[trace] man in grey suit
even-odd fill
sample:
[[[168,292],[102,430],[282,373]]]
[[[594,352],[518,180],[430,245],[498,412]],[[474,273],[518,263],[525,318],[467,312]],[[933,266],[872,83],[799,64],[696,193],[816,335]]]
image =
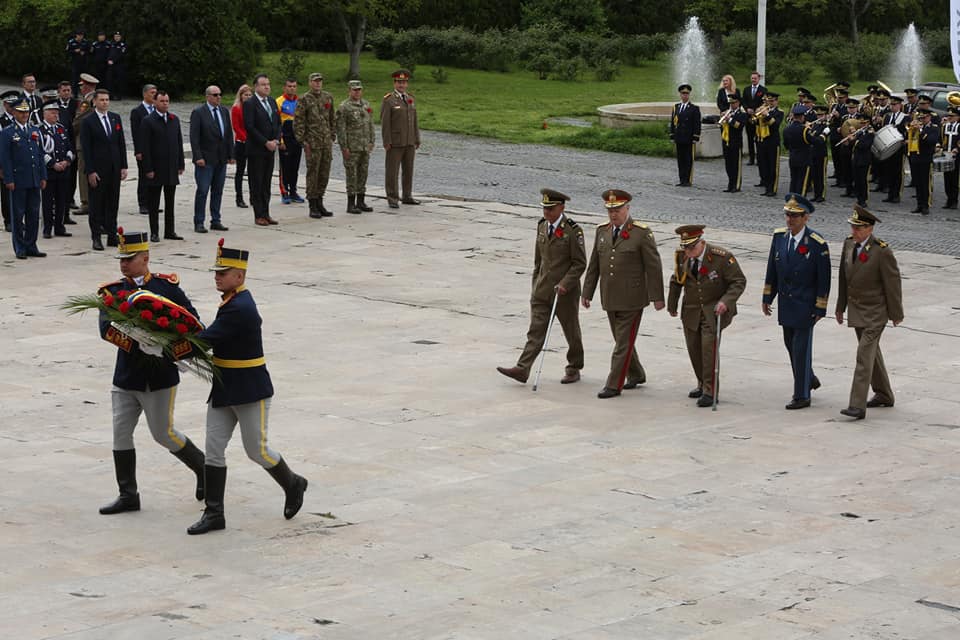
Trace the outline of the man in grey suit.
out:
[[[221,205],[227,165],[234,163],[233,133],[229,111],[221,105],[221,89],[216,86],[208,86],[205,93],[206,102],[193,110],[190,121],[190,141],[197,185],[194,206],[194,224],[196,233],[207,233],[204,223],[207,196],[210,192],[210,229],[221,231],[229,230],[221,222]]]

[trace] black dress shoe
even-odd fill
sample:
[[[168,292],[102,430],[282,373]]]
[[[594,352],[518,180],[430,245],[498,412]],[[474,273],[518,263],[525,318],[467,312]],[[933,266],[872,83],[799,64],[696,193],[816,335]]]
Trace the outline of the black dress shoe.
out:
[[[55,237],[72,237],[73,234],[64,230],[60,231],[55,231],[54,234]]]
[[[150,233],[149,241],[152,243],[156,243],[160,241],[159,234],[153,233],[151,235]]]
[[[698,387],[697,388],[691,389],[688,393],[688,398],[700,398],[703,394],[702,388]]]
[[[45,239],[52,239],[53,236],[51,232],[44,231],[41,236]]]
[[[786,405],[785,404],[785,409],[790,410],[796,410],[810,407],[812,402],[808,399],[794,399]]]
[[[817,376],[813,376],[811,382],[811,388],[812,390],[816,390],[820,388],[822,386],[820,381],[818,377]]]
[[[867,401],[866,405],[868,408],[889,407],[893,407],[894,405],[893,401],[890,401],[884,398],[875,395]]]
[[[634,389],[641,385],[645,384],[647,378],[643,377],[644,378],[640,378],[631,380],[627,380],[623,386],[623,389]]]
[[[78,223],[77,222],[71,219],[67,218],[64,220],[64,224],[67,225],[75,225]]]
[[[704,394],[699,397],[696,403],[698,407],[711,407],[714,401],[713,396]]]
[[[413,198],[408,198],[407,199],[403,199],[400,201],[404,204],[411,205],[420,205],[421,203],[420,201]]]
[[[122,495],[112,502],[104,506],[99,508],[99,513],[103,515],[111,515],[124,512],[133,511],[139,511],[141,508],[139,493],[131,496]]]
[[[202,225],[195,225],[195,232],[198,233],[206,233],[208,232],[206,228],[201,224]]]
[[[164,239],[173,240],[183,240],[184,238],[174,232],[164,233]]]
[[[242,197],[238,197],[236,201],[236,206],[239,208],[248,208],[248,205],[247,205]]]
[[[605,399],[615,397],[621,395],[621,391],[608,387],[604,387],[596,396],[601,399]]]
[[[732,190],[728,188],[723,190],[724,193],[731,193],[732,191]]]
[[[930,213],[928,208],[924,208],[922,209],[921,209],[920,213],[925,216],[930,214],[928,213]]]
[[[228,227],[225,226],[219,222],[212,222],[210,225],[210,230],[223,231],[229,231]]]
[[[825,202],[825,198],[821,197],[814,198],[813,202],[817,203],[821,203]]]
[[[916,207],[909,212],[914,213],[921,213],[922,211],[923,210],[919,207]]]
[[[741,191],[741,189],[737,188],[733,189],[732,189],[728,192],[733,193],[737,193]]]
[[[759,184],[755,184],[754,187],[763,187],[767,186],[763,183],[757,183]]]
[[[104,247],[99,237],[95,237],[92,242],[92,249],[98,251],[104,251]]]
[[[27,259],[27,255],[24,253],[17,253],[16,256],[17,259],[19,259],[23,260]]]
[[[390,201],[392,202],[388,202],[388,204],[389,208],[396,209],[398,209],[400,204],[394,201]]]
[[[46,252],[36,251],[34,252],[28,252],[27,255],[29,257],[37,257],[42,258],[47,256]]]
[[[865,409],[861,409],[852,407],[848,407],[848,408],[841,410],[840,413],[858,420],[865,418]]]

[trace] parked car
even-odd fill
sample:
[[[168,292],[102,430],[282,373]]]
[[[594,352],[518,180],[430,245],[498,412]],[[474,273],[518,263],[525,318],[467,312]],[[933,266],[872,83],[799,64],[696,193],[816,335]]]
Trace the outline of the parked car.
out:
[[[960,84],[955,84],[939,82],[927,82],[917,87],[919,94],[930,96],[932,100],[931,107],[936,113],[942,116],[946,114],[948,109],[951,105],[947,99],[948,94],[955,92],[960,92]]]

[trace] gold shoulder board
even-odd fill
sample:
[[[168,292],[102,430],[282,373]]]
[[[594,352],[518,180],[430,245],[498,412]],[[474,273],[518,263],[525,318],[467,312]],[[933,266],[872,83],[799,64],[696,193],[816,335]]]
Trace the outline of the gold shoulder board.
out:
[[[180,281],[179,276],[175,273],[167,274],[157,273],[152,275],[156,276],[155,277],[163,279],[173,284],[177,285]]]
[[[812,233],[811,232],[810,237],[818,243],[821,244],[826,244],[825,240],[817,233]]]

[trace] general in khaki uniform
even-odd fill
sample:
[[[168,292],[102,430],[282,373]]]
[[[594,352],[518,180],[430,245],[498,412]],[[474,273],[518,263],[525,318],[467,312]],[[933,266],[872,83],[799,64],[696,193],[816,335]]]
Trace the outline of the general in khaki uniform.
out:
[[[310,91],[298,99],[294,115],[293,127],[295,137],[303,146],[307,167],[307,194],[310,218],[328,217],[334,215],[323,206],[323,197],[328,184],[332,157],[332,146],[336,133],[333,96],[323,89],[323,74],[312,72],[309,76]]]
[[[205,492],[205,508],[201,519],[188,528],[187,534],[195,535],[225,528],[224,499],[226,476],[226,448],[238,423],[244,447],[249,458],[264,468],[285,492],[284,517],[292,519],[301,508],[308,481],[291,470],[284,459],[268,445],[267,437],[270,402],[274,391],[264,356],[262,336],[262,321],[251,293],[244,287],[249,251],[224,247],[221,238],[214,267],[216,286],[223,296],[214,322],[197,336],[211,345],[213,350],[213,363],[218,367],[219,377],[215,378],[208,401],[206,437]]]
[[[411,73],[402,69],[393,73],[394,90],[384,95],[380,110],[382,143],[386,151],[385,170],[385,189],[389,208],[399,208],[398,202],[414,205],[421,203],[412,197],[412,188],[415,153],[420,145],[420,139],[415,100],[406,90]],[[402,168],[402,199],[398,187],[398,177]]]
[[[855,205],[853,215],[849,219],[852,235],[845,240],[841,258],[837,304],[835,313],[837,322],[843,325],[844,311],[848,312],[847,325],[855,329],[858,342],[856,366],[847,410],[841,410],[842,414],[858,419],[865,417],[867,407],[893,407],[894,395],[879,346],[879,341],[888,320],[896,327],[904,319],[901,278],[896,259],[888,244],[872,235],[874,224],[881,222],[870,211]],[[867,393],[871,386],[875,394],[868,402]]]
[[[349,84],[349,98],[342,102],[336,114],[336,126],[337,138],[342,154],[345,172],[348,201],[347,212],[357,214],[374,210],[365,203],[365,193],[370,155],[374,147],[375,139],[372,110],[368,102],[362,97],[363,91],[362,83],[358,80],[351,80]]]
[[[578,315],[578,302],[580,295],[580,278],[586,267],[584,235],[580,226],[564,214],[565,203],[570,197],[550,189],[541,189],[543,216],[538,223],[532,280],[531,317],[526,344],[516,366],[511,368],[496,367],[500,373],[524,383],[528,379],[531,368],[540,352],[551,320],[550,316],[555,296],[557,296],[556,316],[559,320],[568,345],[566,372],[560,383],[566,384],[579,381],[584,362],[584,353]]]
[[[684,293],[680,312],[687,350],[697,379],[697,387],[689,392],[688,397],[698,398],[698,407],[712,406],[717,386],[714,377],[716,359],[717,313],[721,316],[720,329],[728,327],[737,312],[736,303],[745,289],[746,279],[736,259],[727,249],[707,243],[702,237],[704,225],[685,225],[675,229],[680,238],[680,248],[674,254],[674,274],[670,277],[667,307],[670,315],[676,317],[682,291]]]
[[[602,307],[606,311],[615,342],[610,371],[604,387],[598,394],[598,398],[608,398],[620,395],[622,389],[633,389],[646,381],[645,372],[639,360],[634,344],[644,308],[653,300],[656,311],[664,308],[662,267],[653,233],[646,225],[634,222],[629,216],[629,206],[632,196],[624,191],[610,189],[601,195],[611,221],[598,226],[595,240],[583,285],[582,304],[587,309],[599,285]]]

